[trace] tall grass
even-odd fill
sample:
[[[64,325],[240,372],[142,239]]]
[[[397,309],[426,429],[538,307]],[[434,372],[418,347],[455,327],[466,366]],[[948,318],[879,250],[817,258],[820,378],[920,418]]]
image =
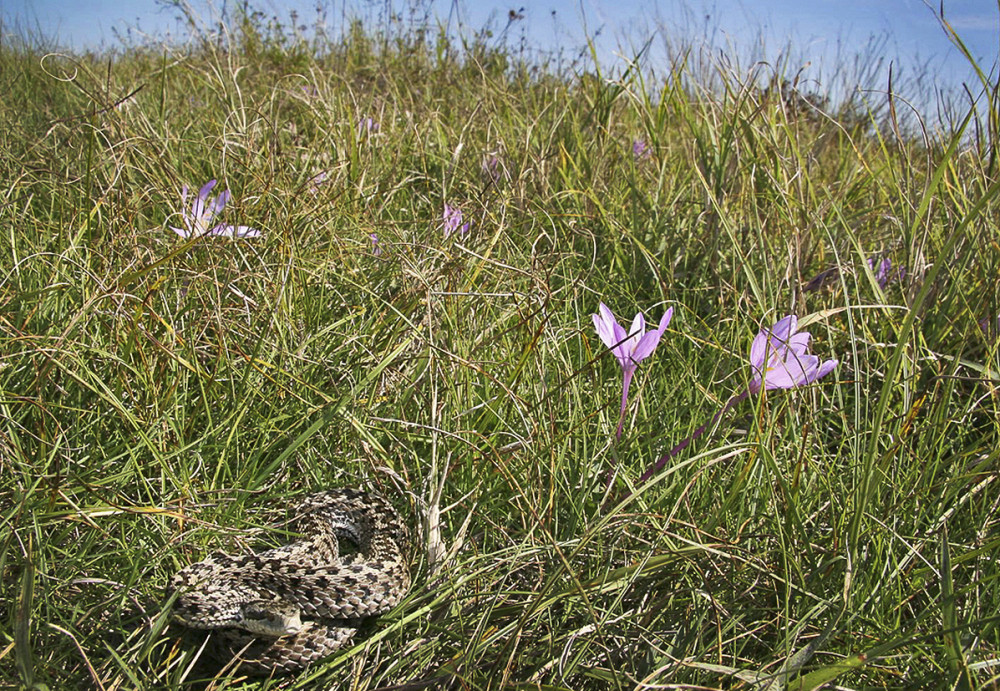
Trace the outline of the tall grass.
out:
[[[247,20],[224,42],[205,39],[186,49],[136,46],[119,55],[52,55],[6,40],[0,48],[0,230],[0,610],[0,680],[31,688],[811,688],[996,687],[998,661],[998,262],[995,127],[969,135],[976,117],[918,139],[893,128],[889,108],[842,112],[794,88],[794,74],[768,79],[715,62],[709,75],[680,50],[665,73],[558,71],[479,40],[462,47],[424,28],[383,35],[357,24],[341,38],[309,43]],[[333,486],[365,486],[387,494],[414,525],[413,592],[363,640],[292,680],[245,682],[193,661],[198,651],[171,629],[163,589],[173,572],[215,550],[242,552],[285,539],[269,529],[305,493]],[[752,397],[728,413],[644,485],[636,478],[748,384],[748,346],[759,328],[790,312],[809,322],[814,353],[841,360],[835,374],[807,388]],[[676,313],[655,354],[639,366],[621,439],[615,441],[621,374],[590,323],[601,300],[619,315]],[[234,192],[225,220],[262,229],[262,240],[180,239],[167,226],[181,226],[180,189],[214,178]],[[444,203],[459,207],[472,226],[468,235],[442,233]],[[906,274],[881,286],[867,261],[884,257]],[[636,138],[648,143],[649,156],[632,156]]]

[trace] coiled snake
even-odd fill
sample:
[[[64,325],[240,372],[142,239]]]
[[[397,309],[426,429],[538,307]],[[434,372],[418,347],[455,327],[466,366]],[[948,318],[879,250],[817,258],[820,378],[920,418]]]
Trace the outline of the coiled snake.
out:
[[[226,662],[239,658],[240,670],[252,674],[294,672],[348,644],[364,619],[386,612],[403,598],[410,584],[407,561],[408,531],[400,515],[382,495],[344,488],[312,494],[303,500],[292,527],[304,538],[275,549],[239,556],[216,554],[182,569],[170,581],[169,590],[178,592],[173,611],[174,619],[189,628],[213,630],[209,643],[212,656]],[[341,537],[356,546],[357,552],[341,556],[339,545]]]

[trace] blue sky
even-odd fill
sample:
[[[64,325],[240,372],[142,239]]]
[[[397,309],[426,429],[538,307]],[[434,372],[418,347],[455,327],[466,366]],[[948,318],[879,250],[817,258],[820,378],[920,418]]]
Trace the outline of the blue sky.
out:
[[[524,18],[513,25],[509,36],[518,40],[523,34],[532,46],[547,48],[562,47],[569,56],[579,51],[586,36],[594,37],[603,65],[612,66],[653,36],[652,62],[663,61],[665,38],[692,38],[755,59],[775,61],[789,44],[793,46],[792,73],[805,66],[804,77],[816,82],[818,91],[835,86],[824,82],[845,57],[866,49],[872,36],[880,37],[879,51],[886,60],[882,65],[864,64],[876,73],[876,82],[884,84],[890,59],[896,74],[926,73],[924,87],[955,89],[971,78],[971,68],[947,39],[935,16],[939,1],[907,0],[592,0],[519,0],[503,3],[487,0],[457,3],[435,0],[429,3],[436,20],[469,33],[484,26],[492,18],[499,29],[505,25],[508,11],[522,7]],[[188,35],[177,10],[157,0],[1,0],[5,31],[36,28],[72,49],[117,45],[116,35],[141,34],[178,39]],[[1000,39],[1000,14],[995,0],[944,0],[945,15],[986,72],[995,67]],[[327,27],[335,34],[341,25],[345,6],[348,14],[376,19],[388,4],[397,12],[414,3],[403,0],[249,0],[252,6],[285,20],[295,10],[299,22],[309,24],[317,18],[317,4],[325,9]],[[223,1],[191,0],[191,4],[202,17],[217,16]]]

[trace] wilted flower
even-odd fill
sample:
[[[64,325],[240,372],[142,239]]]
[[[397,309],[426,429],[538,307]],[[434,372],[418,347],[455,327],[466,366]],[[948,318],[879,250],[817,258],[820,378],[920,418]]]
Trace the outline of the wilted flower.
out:
[[[381,256],[383,253],[377,234],[371,232],[370,237],[372,244],[372,252],[374,256]]]
[[[829,374],[838,364],[837,360],[827,360],[821,364],[818,357],[808,353],[808,347],[811,336],[808,332],[796,333],[797,319],[796,315],[789,315],[780,320],[769,329],[762,329],[751,344],[750,363],[753,370],[753,377],[749,386],[749,393],[756,394],[763,388],[767,390],[796,388],[813,382]]]
[[[633,141],[632,148],[633,155],[636,161],[648,158],[653,154],[648,147],[646,141],[642,139],[637,139]]]
[[[819,289],[838,276],[841,270],[837,267],[833,267],[820,272],[811,279],[806,284],[803,288],[804,291],[814,291]]]
[[[219,224],[213,227],[208,227],[216,215],[221,212],[228,202],[231,195],[228,189],[219,194],[217,198],[209,201],[208,196],[217,181],[213,179],[204,185],[200,190],[192,205],[190,212],[186,209],[182,209],[184,228],[171,227],[171,229],[183,238],[210,236],[216,237],[245,238],[259,237],[261,234],[259,230],[246,226],[236,226],[225,224]],[[182,189],[182,206],[186,206],[188,190],[186,183]]]
[[[445,237],[449,237],[452,232],[459,231],[463,237],[469,232],[470,222],[463,223],[463,215],[461,209],[450,205],[446,203],[444,206],[443,219],[443,228]]]
[[[602,301],[599,305],[599,313],[592,316],[597,333],[604,344],[613,351],[623,371],[623,389],[619,422],[616,434],[620,439],[626,408],[629,386],[633,375],[639,363],[653,353],[672,317],[673,308],[669,308],[664,314],[657,329],[646,333],[644,316],[640,313],[636,314],[628,333],[623,329],[607,306]]]

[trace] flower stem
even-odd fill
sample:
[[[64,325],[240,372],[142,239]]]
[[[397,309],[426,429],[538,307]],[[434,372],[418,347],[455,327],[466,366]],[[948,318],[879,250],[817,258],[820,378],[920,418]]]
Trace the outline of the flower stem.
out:
[[[623,372],[623,388],[619,421],[616,433],[616,440],[620,440],[621,435],[623,428],[623,424],[627,406],[627,399],[631,380],[633,375],[633,371],[626,368]]]
[[[729,399],[723,407],[710,420],[699,427],[688,437],[679,443],[663,456],[638,479],[637,486],[647,481],[671,459],[682,451],[711,427],[727,412],[737,404],[749,396],[750,391],[746,390]]]

